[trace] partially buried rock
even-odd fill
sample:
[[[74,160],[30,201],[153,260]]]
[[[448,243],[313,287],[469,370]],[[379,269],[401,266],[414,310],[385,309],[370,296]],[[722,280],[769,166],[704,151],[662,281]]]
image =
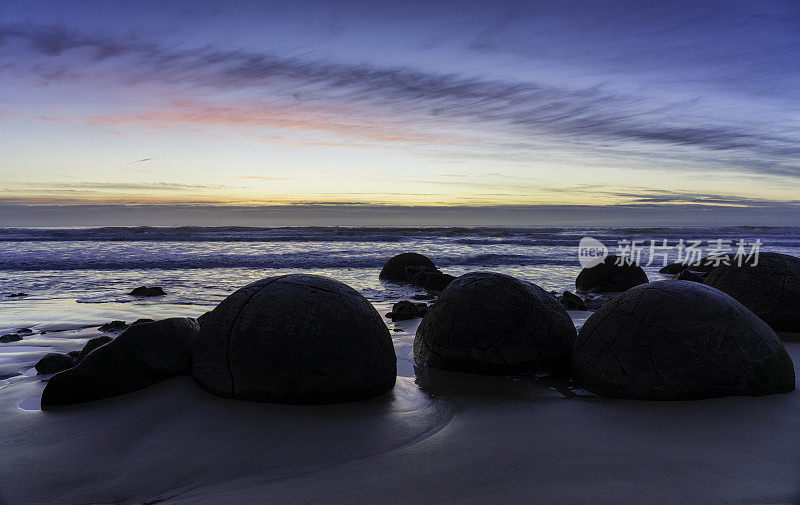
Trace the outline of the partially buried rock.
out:
[[[572,319],[554,297],[539,287],[504,274],[477,272],[460,276],[449,285],[426,314],[417,331],[414,343],[414,356],[418,365],[447,370],[494,375],[522,373],[533,373],[549,371],[564,365],[576,334]]]
[[[42,408],[48,408],[53,406],[86,402],[123,394],[138,390],[175,376],[188,374],[191,370],[192,348],[200,328],[193,318],[173,318],[132,326],[111,342],[91,352],[76,366],[55,375],[50,379],[42,394]]]
[[[581,292],[595,293],[612,292],[621,292],[648,281],[648,277],[641,267],[631,263],[626,259],[611,255],[605,258],[603,262],[589,268],[585,268],[581,271],[576,279],[576,289]]]
[[[386,315],[393,321],[399,321],[423,317],[428,309],[427,305],[424,303],[415,303],[408,301],[401,301],[394,304],[391,312]]]
[[[438,272],[433,273],[429,274],[424,285],[423,286],[425,290],[431,291],[440,292],[444,290],[456,277],[449,274]]]
[[[795,383],[793,363],[773,330],[744,306],[729,296],[713,288],[695,282],[667,280],[635,287],[619,295],[591,316],[582,327],[572,352],[572,371],[574,379],[583,387],[601,396],[645,400],[687,400],[736,395],[760,395],[793,391]]]
[[[683,263],[671,263],[661,268],[658,272],[662,274],[673,275],[678,274],[683,271],[687,269],[687,264]]]
[[[84,346],[80,352],[78,359],[79,361],[84,359],[89,353],[100,347],[113,341],[113,338],[106,336],[101,336],[90,339]]]
[[[38,374],[50,374],[62,371],[71,368],[77,364],[77,360],[72,355],[57,353],[49,353],[42,358],[36,363],[35,368]]]
[[[127,328],[128,326],[125,321],[117,320],[112,321],[101,325],[98,329],[102,332],[114,332],[123,330]]]
[[[162,288],[157,286],[149,287],[145,286],[141,286],[132,290],[129,295],[133,296],[144,297],[151,297],[164,295],[166,294]]]
[[[576,295],[566,290],[558,299],[564,308],[568,310],[572,310],[587,311],[587,306],[583,299]]]
[[[393,387],[396,379],[396,359],[390,334],[381,317],[365,297],[345,284],[322,276],[293,274],[266,278],[241,288],[226,298],[208,315],[203,318],[200,334],[194,353],[193,375],[197,383],[210,392],[219,396],[255,401],[296,404],[315,404],[362,400],[382,393]]]
[[[380,279],[398,282],[408,282],[406,271],[406,267],[423,267],[435,270],[435,265],[430,259],[423,255],[415,253],[403,253],[393,257],[386,262],[379,275]]]
[[[756,261],[755,257],[748,261],[742,261],[740,267],[738,261],[733,261],[730,266],[721,265],[711,271],[705,280],[706,284],[727,293],[747,307],[778,332],[800,332],[800,258],[778,253],[761,252]]]
[[[22,340],[22,336],[16,333],[12,333],[8,334],[5,334],[1,336],[0,337],[0,343],[7,343],[14,342]]]
[[[702,283],[705,282],[703,278],[689,270],[683,270],[676,276],[676,280],[683,280]]]

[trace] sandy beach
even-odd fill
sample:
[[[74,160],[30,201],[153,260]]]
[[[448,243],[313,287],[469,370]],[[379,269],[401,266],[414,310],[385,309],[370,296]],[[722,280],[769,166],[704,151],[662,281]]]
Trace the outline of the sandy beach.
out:
[[[398,358],[398,382],[393,391],[368,401],[328,406],[286,406],[219,399],[198,388],[189,377],[179,377],[121,397],[42,412],[36,406],[44,384],[35,377],[17,377],[0,390],[0,474],[3,505],[43,504],[398,503],[695,503],[788,504],[800,501],[800,438],[800,396],[796,393],[758,397],[738,397],[686,402],[655,402],[603,399],[547,380],[523,381],[446,372],[415,375],[410,352],[418,320],[399,323],[393,338]],[[784,335],[787,349],[795,362],[800,361],[800,344],[795,336]],[[586,313],[572,312],[578,322]]]

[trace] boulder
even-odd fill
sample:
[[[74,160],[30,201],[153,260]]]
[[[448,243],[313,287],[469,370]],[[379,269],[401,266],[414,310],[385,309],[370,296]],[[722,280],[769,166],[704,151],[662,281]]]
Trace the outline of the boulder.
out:
[[[449,274],[438,272],[433,272],[428,275],[425,284],[422,286],[428,291],[442,292],[456,277]]]
[[[425,293],[423,294],[413,294],[411,298],[415,300],[430,300],[435,298],[435,295],[434,295],[430,293]]]
[[[54,353],[48,353],[36,363],[35,368],[38,374],[50,374],[62,371],[71,368],[77,364],[77,359],[68,354]]]
[[[539,287],[504,274],[484,272],[476,272],[459,276],[446,288],[424,317],[416,333],[414,344],[414,358],[420,366],[456,371],[494,375],[535,373],[554,369],[563,364],[569,354],[576,332],[569,315],[554,297]]]
[[[106,336],[101,336],[90,339],[84,346],[80,352],[78,359],[80,361],[84,359],[89,353],[98,348],[104,345],[113,341],[113,338]]]
[[[398,321],[411,319],[423,316],[418,313],[418,305],[409,301],[401,301],[394,304],[391,312],[386,316],[391,318],[392,321]],[[427,307],[423,302],[422,305]]]
[[[97,400],[127,393],[141,389],[175,376],[188,374],[191,370],[192,348],[199,331],[199,325],[192,318],[172,318],[131,326],[111,342],[98,348],[86,355],[78,365],[55,375],[50,379],[42,394],[42,408]]]
[[[705,279],[705,283],[728,294],[743,304],[778,332],[800,332],[800,258],[779,253],[761,252],[758,256],[758,261],[742,262],[742,266],[735,262],[729,266],[722,265],[712,270]]]
[[[596,293],[611,292],[621,292],[648,281],[647,275],[638,265],[625,262],[619,264],[622,260],[612,255],[605,258],[603,262],[589,268],[584,268],[576,278],[576,289],[580,292]]]
[[[583,299],[576,295],[566,290],[558,299],[561,304],[565,309],[570,310],[576,310],[585,311],[587,310],[587,306]]]
[[[22,340],[22,336],[16,333],[8,333],[10,334],[5,334],[0,336],[0,343],[7,343],[14,342]]]
[[[322,276],[293,274],[266,278],[248,285],[231,294],[204,318],[194,355],[193,375],[197,383],[214,395],[253,401],[296,404],[315,404],[362,400],[382,393],[393,387],[396,379],[396,359],[390,334],[381,317],[365,297],[345,284]]]
[[[419,286],[424,286],[424,284],[428,274],[434,272],[439,272],[438,269],[425,266],[411,266],[405,268],[405,275],[406,281]],[[415,278],[417,279],[415,282]]]
[[[415,253],[403,253],[393,257],[386,262],[379,275],[379,278],[382,279],[397,282],[408,282],[409,280],[406,275],[406,267],[423,267],[434,270],[436,268],[433,262],[425,256]]]
[[[669,280],[640,285],[620,294],[590,317],[582,327],[572,353],[572,377],[585,389],[605,397],[651,400],[687,400],[736,395],[760,395],[793,391],[795,382],[793,364],[780,341],[770,327],[740,303],[718,290],[696,282]]]
[[[161,296],[166,294],[162,288],[157,286],[149,287],[145,286],[141,286],[132,290],[129,295],[133,296],[144,297],[148,297]]]

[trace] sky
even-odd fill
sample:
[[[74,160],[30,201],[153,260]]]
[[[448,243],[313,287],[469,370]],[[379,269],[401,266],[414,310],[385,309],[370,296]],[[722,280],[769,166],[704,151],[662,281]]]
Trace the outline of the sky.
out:
[[[788,1],[533,1],[287,2],[3,0],[0,4],[0,226],[32,225],[47,226],[119,224],[619,224],[797,224],[800,213],[800,2]]]

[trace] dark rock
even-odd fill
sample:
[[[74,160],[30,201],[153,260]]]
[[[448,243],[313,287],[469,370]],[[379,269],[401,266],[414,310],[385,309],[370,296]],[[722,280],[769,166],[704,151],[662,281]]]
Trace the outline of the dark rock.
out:
[[[98,329],[102,332],[114,332],[123,330],[127,328],[128,326],[125,321],[117,320],[112,321],[101,325]]]
[[[415,286],[424,287],[429,277],[433,272],[429,270],[422,269],[413,274],[410,279],[410,283]]]
[[[600,308],[612,300],[613,300],[616,295],[602,294],[588,294],[586,297],[584,302],[588,310],[596,310]]]
[[[28,294],[23,292],[18,292],[20,293],[12,293],[7,295],[7,297],[11,298],[18,297],[23,297],[28,296]]]
[[[602,293],[607,292],[621,292],[640,284],[647,283],[648,279],[646,274],[639,265],[629,263],[617,264],[619,258],[612,255],[605,258],[604,262],[589,268],[585,268],[581,271],[576,279],[576,289],[580,292]]]
[[[727,265],[734,261],[733,256],[728,254],[724,254],[722,255],[718,255],[706,257],[699,261],[688,265],[687,269],[702,276],[709,273],[718,266]]]
[[[590,317],[583,326],[573,349],[572,358],[573,378],[584,388],[602,396],[646,400],[687,400],[734,395],[759,395],[792,391],[795,383],[793,363],[773,330],[745,307],[728,295],[705,285],[693,282],[668,280],[641,285],[620,294]]]
[[[110,337],[106,336],[99,336],[91,339],[85,344],[83,348],[80,352],[79,361],[84,359],[89,353],[98,348],[114,340]]]
[[[404,253],[393,257],[387,261],[379,275],[380,279],[398,282],[407,282],[406,271],[406,267],[424,267],[432,269],[436,268],[433,262],[428,258],[420,254],[414,253]]]
[[[205,323],[211,315],[212,311],[209,311],[202,314],[196,319],[199,324],[201,325],[205,324]]]
[[[539,287],[504,274],[477,272],[459,276],[445,289],[423,319],[417,331],[414,343],[414,358],[420,366],[447,370],[496,375],[547,371],[564,364],[576,334],[574,326],[568,314],[554,297]]]
[[[19,328],[15,330],[15,334],[16,333],[20,335],[29,335],[33,333],[33,331],[29,328]]]
[[[687,265],[684,263],[673,263],[665,266],[661,268],[658,272],[662,274],[674,275],[678,274],[686,269]]]
[[[80,360],[82,356],[82,351],[76,350],[66,353],[68,354],[68,355],[76,360],[76,362]]]
[[[143,297],[151,297],[164,295],[166,294],[162,288],[157,286],[149,287],[145,286],[141,286],[132,290],[128,295]]]
[[[221,302],[203,322],[194,355],[193,375],[197,383],[213,394],[245,400],[297,404],[312,404],[362,400],[380,394],[393,387],[396,379],[396,359],[389,331],[378,313],[362,295],[345,284],[325,277],[313,275],[283,275],[260,280],[238,290]]]
[[[132,323],[131,322],[131,326],[133,325],[151,322],[155,321],[154,320],[149,318],[142,318],[138,319]]]
[[[445,274],[440,272],[435,272],[430,274],[429,274],[424,285],[423,286],[425,290],[440,292],[444,290],[456,277],[449,274]]]
[[[52,406],[86,402],[119,395],[138,390],[175,376],[188,374],[191,370],[192,348],[200,328],[195,320],[190,318],[172,318],[153,322],[138,324],[130,327],[113,341],[91,352],[76,366],[55,375],[50,379],[42,394],[42,408],[48,408]]]
[[[417,303],[415,304],[416,308],[417,317],[423,318],[426,313],[427,313],[429,309],[426,303]]]
[[[565,309],[570,310],[574,310],[587,311],[587,306],[583,299],[576,295],[566,290],[558,299],[561,304]]]
[[[407,282],[414,283],[415,275],[418,279],[422,279],[421,281],[417,281],[420,286],[424,285],[424,281],[427,277],[426,273],[427,274],[433,272],[439,272],[438,269],[426,266],[411,266],[405,268],[405,277]],[[418,275],[420,274],[426,274],[424,275]]]
[[[8,343],[22,340],[22,336],[16,333],[11,333],[9,334],[5,334],[1,336],[0,337],[0,343]]]
[[[706,278],[705,283],[730,295],[752,311],[778,332],[800,332],[800,258],[778,253],[760,252],[757,263],[744,261],[740,267],[737,261],[729,266],[720,266],[712,270]]]
[[[394,304],[392,308],[391,317],[391,321],[398,321],[412,319],[418,317],[417,312],[417,306],[413,303],[409,301],[401,301]]]
[[[38,361],[35,366],[38,374],[50,374],[62,371],[71,368],[77,364],[77,360],[72,356],[67,354],[53,353],[49,353]]]
[[[676,280],[683,280],[702,283],[705,282],[703,278],[689,270],[683,270],[676,276]]]
[[[416,294],[411,297],[412,299],[417,300],[430,300],[435,298],[435,295],[434,295],[430,293],[427,293],[423,294]]]

